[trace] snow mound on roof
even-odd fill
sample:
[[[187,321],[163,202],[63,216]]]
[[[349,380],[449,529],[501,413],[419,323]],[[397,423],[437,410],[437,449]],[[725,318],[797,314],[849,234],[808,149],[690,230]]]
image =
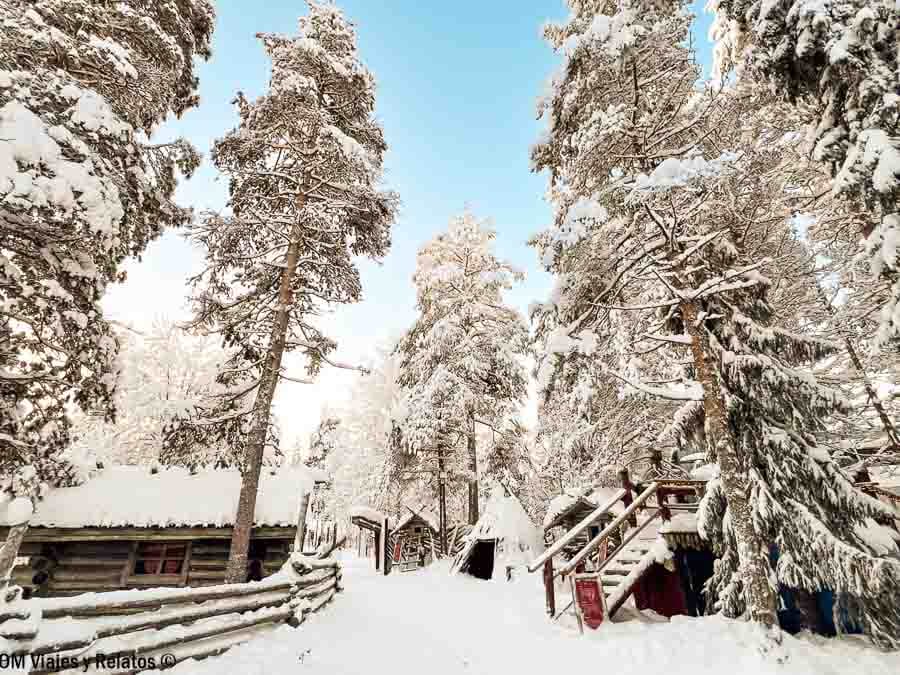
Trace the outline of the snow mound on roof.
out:
[[[672,533],[698,533],[698,522],[696,513],[677,513],[667,522],[662,525],[659,529],[659,534]]]
[[[364,505],[356,505],[351,507],[350,512],[350,518],[359,518],[381,524],[386,517],[383,513],[371,507]]]
[[[163,468],[153,475],[146,466],[116,466],[103,469],[82,485],[53,490],[37,504],[29,525],[60,528],[105,527],[231,526],[234,522],[239,498],[241,477],[238,469],[202,471],[192,475],[188,470],[180,467]],[[254,522],[258,526],[296,526],[301,494],[312,489],[314,482],[323,478],[320,472],[302,467],[285,467],[274,473],[264,470],[260,478]],[[0,526],[8,526],[12,521],[10,509],[16,503],[0,496]]]
[[[439,518],[429,510],[422,508],[414,510],[405,506],[407,512],[391,530],[396,531],[406,526],[413,518],[417,516],[425,521],[432,530],[436,531],[440,531]]]
[[[584,486],[570,488],[551,500],[543,521],[543,527],[548,527],[558,518],[575,505],[579,499],[584,499],[597,507],[608,502],[617,492],[618,488]],[[625,508],[620,500],[608,512],[615,514],[621,513]]]

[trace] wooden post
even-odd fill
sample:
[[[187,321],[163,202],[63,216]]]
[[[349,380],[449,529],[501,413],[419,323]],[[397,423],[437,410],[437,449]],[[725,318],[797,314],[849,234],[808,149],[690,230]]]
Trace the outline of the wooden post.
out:
[[[662,451],[658,449],[651,450],[651,462],[653,466],[655,474],[655,477],[662,477],[663,473],[662,462]]]
[[[375,534],[374,541],[374,547],[375,567],[376,571],[381,569],[382,554],[381,553],[381,545],[383,537],[382,531],[380,531]]]
[[[656,494],[657,500],[660,510],[660,516],[664,522],[669,522],[671,519],[671,511],[668,506],[668,492],[663,488],[659,488]]]
[[[306,535],[306,517],[310,501],[311,493],[308,491],[301,497],[298,517],[297,530],[295,536],[294,549],[295,553],[302,554]]]
[[[552,618],[555,614],[556,607],[555,602],[554,573],[553,575],[553,563],[552,557],[545,560],[543,573],[546,599],[547,614]]]
[[[381,547],[383,559],[383,575],[387,576],[390,570],[389,563],[390,556],[387,549],[389,544],[388,533],[389,523],[387,517],[383,520],[381,537],[382,541],[382,545]]]
[[[625,495],[622,497],[622,501],[626,509],[633,503],[633,494],[634,486],[630,479],[628,468],[623,468],[619,470],[619,476],[621,487],[625,491]],[[637,527],[637,521],[636,514],[632,514],[629,518],[630,526]]]

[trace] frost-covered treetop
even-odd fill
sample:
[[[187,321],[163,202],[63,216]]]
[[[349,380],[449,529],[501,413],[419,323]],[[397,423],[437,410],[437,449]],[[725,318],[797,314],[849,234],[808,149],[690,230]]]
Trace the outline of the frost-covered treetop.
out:
[[[447,302],[440,297],[468,295],[470,299],[491,302],[498,300],[502,290],[511,288],[513,283],[524,278],[522,273],[494,256],[493,245],[496,235],[487,221],[481,221],[472,214],[467,212],[460,216],[452,218],[447,232],[439,235],[420,251],[413,279],[420,303],[430,301]]]
[[[197,79],[194,69],[193,56],[209,57],[215,14],[211,0],[124,0],[117,2],[90,0],[2,0],[0,11],[5,20],[0,25],[0,53],[4,54],[3,68],[25,71],[45,70],[51,72],[62,69],[73,75],[78,82],[106,99],[114,111],[132,126],[148,132],[173,112],[178,115],[197,104]]]
[[[527,326],[519,313],[503,304],[502,292],[522,277],[521,272],[495,256],[493,249],[494,233],[487,223],[467,212],[451,221],[447,232],[439,234],[420,251],[414,276],[420,317],[400,343],[400,383],[405,389],[404,399],[395,414],[409,446],[415,449],[426,447],[448,429],[462,429],[476,413],[495,422],[514,409],[525,393],[525,372],[520,358],[527,350]]]

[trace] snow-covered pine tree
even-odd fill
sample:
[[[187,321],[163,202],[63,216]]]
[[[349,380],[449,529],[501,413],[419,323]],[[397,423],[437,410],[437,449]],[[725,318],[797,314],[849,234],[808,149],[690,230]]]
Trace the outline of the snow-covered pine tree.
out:
[[[611,345],[620,369],[607,368],[629,390],[685,402],[670,427],[681,440],[704,438],[721,471],[704,501],[703,526],[723,557],[713,584],[722,610],[770,625],[775,623],[774,579],[805,589],[831,588],[869,603],[871,633],[880,639],[893,633],[897,621],[886,600],[896,592],[896,565],[883,558],[864,530],[887,511],[852,486],[813,439],[830,412],[842,404],[838,395],[817,383],[807,366],[835,349],[835,345],[774,325],[768,273],[790,241],[788,208],[776,168],[783,135],[766,128],[740,127],[741,113],[758,111],[740,94],[693,90],[699,73],[684,46],[689,16],[626,2],[613,3],[608,17],[578,2],[568,23],[546,31],[555,46],[568,52],[568,59],[543,110],[550,115],[550,133],[534,150],[535,167],[552,169],[551,194],[559,210],[555,226],[536,240],[548,269],[563,276],[555,303],[561,327],[548,346],[555,353],[591,353]],[[782,553],[776,570],[769,569],[769,546],[775,544]]]
[[[398,420],[406,450],[414,453],[424,450],[433,451],[440,439],[452,447],[458,439],[465,439],[468,477],[468,520],[474,525],[479,514],[476,424],[499,428],[520,403],[526,392],[526,373],[522,360],[527,351],[527,325],[516,311],[503,304],[502,292],[522,277],[521,273],[496,257],[492,249],[495,234],[487,223],[467,212],[451,221],[447,232],[437,236],[419,252],[414,280],[420,317],[400,342],[400,383],[406,390],[403,413]]]
[[[0,473],[9,476],[24,468],[34,480],[14,479],[9,486],[28,485],[38,490],[79,480],[78,470],[64,454],[70,438],[70,413],[78,408],[111,416],[116,340],[98,305],[107,283],[122,280],[121,264],[128,256],[138,255],[166,227],[186,223],[190,212],[172,204],[177,168],[189,175],[200,159],[184,140],[155,146],[144,139],[171,113],[180,114],[197,103],[194,56],[208,57],[215,14],[208,0],[181,0],[111,3],[98,0],[3,0],[0,4],[0,350]]]
[[[897,140],[900,135],[900,57],[897,46],[900,35],[900,17],[895,0],[835,0],[825,3],[808,0],[712,0],[710,7],[717,15],[714,33],[720,41],[719,50],[724,68],[735,62],[742,66],[740,74],[772,83],[772,90],[801,105],[814,137],[813,157],[833,168],[833,192],[854,198],[876,216],[859,222],[864,249],[876,276],[883,274],[893,285],[882,310],[879,340],[884,341],[900,332],[900,260],[897,253],[900,240],[900,147]]]
[[[397,200],[395,194],[379,190],[386,147],[381,128],[374,115],[374,78],[359,60],[354,29],[335,5],[309,1],[309,13],[299,19],[299,36],[260,35],[272,65],[269,91],[253,102],[238,94],[236,100],[241,125],[214,144],[213,162],[230,179],[229,215],[210,213],[191,229],[191,238],[206,251],[206,268],[195,280],[195,326],[221,333],[226,348],[237,348],[240,361],[228,373],[232,393],[222,396],[223,410],[185,422],[204,441],[216,436],[247,435],[242,487],[227,574],[231,583],[244,580],[259,475],[271,422],[271,407],[280,381],[295,379],[283,371],[283,356],[293,352],[306,357],[307,376],[315,376],[322,364],[340,365],[329,357],[336,345],[314,323],[324,304],[357,302],[362,294],[354,256],[381,257],[388,249]]]

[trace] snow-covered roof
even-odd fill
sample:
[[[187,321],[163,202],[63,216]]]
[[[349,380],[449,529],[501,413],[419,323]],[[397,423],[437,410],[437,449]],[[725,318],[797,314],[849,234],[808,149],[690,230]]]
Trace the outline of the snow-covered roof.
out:
[[[663,524],[659,529],[660,534],[672,533],[687,534],[693,534],[698,532],[697,517],[697,513],[677,513],[672,516],[671,520]]]
[[[467,537],[467,542],[458,559],[464,563],[476,541],[496,539],[496,554],[495,567],[500,559],[506,564],[525,564],[544,551],[543,538],[540,530],[531,520],[518,500],[514,497],[497,495],[488,500],[483,513]]]
[[[430,528],[435,531],[440,531],[439,518],[434,515],[431,511],[421,508],[415,510],[405,506],[407,513],[395,526],[391,528],[392,532],[400,530],[416,517],[418,517],[425,521]]]
[[[163,468],[153,475],[147,467],[129,466],[116,466],[100,470],[94,477],[79,486],[55,489],[37,503],[29,525],[60,528],[103,527],[162,527],[194,526],[225,527],[233,524],[238,505],[241,477],[238,469],[201,471],[193,475],[186,469],[178,467]],[[300,496],[312,488],[315,481],[325,478],[320,472],[303,467],[281,467],[275,474],[265,468],[260,477],[254,524],[258,526],[295,526],[298,519]],[[0,527],[9,525],[11,500],[0,496]]]
[[[704,464],[694,468],[690,472],[691,479],[708,481],[717,477],[719,472],[718,464],[714,463]]]
[[[368,506],[362,505],[356,505],[351,507],[350,512],[350,518],[361,518],[368,521],[378,523],[382,523],[386,517],[382,512]]]
[[[556,521],[563,517],[581,502],[586,506],[595,508],[609,501],[617,491],[617,488],[594,487],[581,487],[568,489],[550,501],[543,522],[545,528],[551,527]],[[624,509],[624,504],[618,501],[608,512],[615,514],[621,513]]]

